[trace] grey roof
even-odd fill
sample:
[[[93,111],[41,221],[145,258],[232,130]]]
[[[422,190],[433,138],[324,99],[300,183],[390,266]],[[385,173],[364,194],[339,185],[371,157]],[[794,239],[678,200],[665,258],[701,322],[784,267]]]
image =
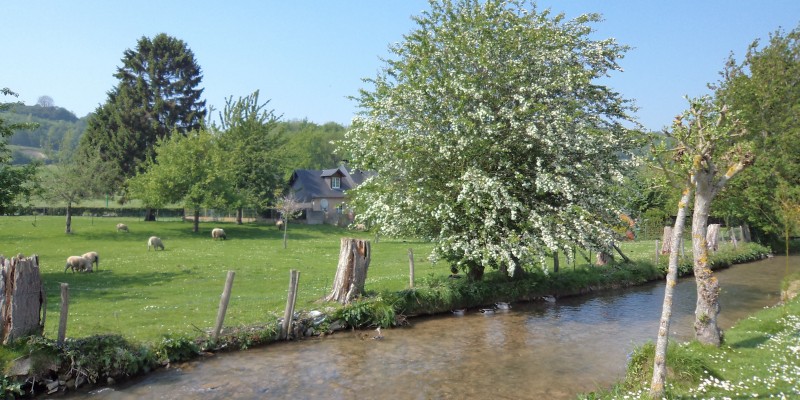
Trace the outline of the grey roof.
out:
[[[344,198],[346,191],[356,187],[376,173],[357,170],[351,174],[345,165],[334,169],[318,170],[295,170],[290,180],[290,185],[298,200],[302,202],[309,202],[316,198]],[[324,178],[336,176],[341,177],[340,189],[332,189]]]

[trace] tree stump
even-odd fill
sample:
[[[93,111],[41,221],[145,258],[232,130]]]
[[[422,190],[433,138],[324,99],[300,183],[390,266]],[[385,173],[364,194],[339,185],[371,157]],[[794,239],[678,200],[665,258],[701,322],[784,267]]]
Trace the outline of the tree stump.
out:
[[[595,264],[599,266],[602,266],[607,264],[611,261],[612,257],[610,254],[604,251],[599,251],[597,252],[596,253],[596,259]]]
[[[710,224],[707,229],[706,240],[708,250],[716,252],[719,246],[719,241],[718,241],[720,229],[720,224]]]
[[[342,304],[348,304],[356,297],[363,294],[371,253],[369,241],[349,238],[341,238],[340,253],[338,265],[334,280],[332,291],[325,299],[327,301],[336,301]]]
[[[41,334],[43,330],[45,317],[45,295],[40,273],[37,255],[27,258],[20,254],[9,261],[5,261],[0,269],[0,313],[3,345],[22,337]]]
[[[661,254],[669,254],[671,246],[672,240],[672,232],[673,228],[670,226],[664,226],[664,232],[662,237],[662,241]]]

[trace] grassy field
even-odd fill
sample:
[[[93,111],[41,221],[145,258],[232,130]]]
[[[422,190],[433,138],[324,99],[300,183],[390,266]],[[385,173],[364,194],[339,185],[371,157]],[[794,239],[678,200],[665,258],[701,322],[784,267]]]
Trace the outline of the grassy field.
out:
[[[213,327],[227,272],[231,270],[236,272],[225,326],[255,324],[273,314],[281,314],[286,302],[290,269],[301,271],[297,308],[310,309],[325,307],[315,302],[330,291],[338,260],[339,237],[371,238],[370,234],[353,232],[333,227],[290,224],[288,232],[288,247],[283,249],[282,234],[274,226],[225,224],[201,224],[201,233],[193,234],[189,222],[145,222],[121,218],[73,217],[73,234],[64,234],[64,217],[26,217],[0,217],[0,253],[9,257],[18,253],[39,255],[41,271],[47,292],[47,319],[45,335],[55,337],[57,330],[61,282],[68,283],[70,294],[68,336],[77,337],[107,333],[120,333],[129,338],[146,341],[168,334],[195,334]],[[366,285],[368,290],[400,290],[408,285],[408,248],[414,248],[417,277],[450,273],[442,264],[434,267],[426,260],[431,244],[410,241],[382,239],[372,245],[372,260]],[[64,272],[65,258],[79,254],[96,250],[100,255],[100,270],[92,274]],[[166,247],[165,251],[147,251],[147,238],[152,235],[161,236]],[[228,236],[227,241],[213,241],[209,231],[216,226],[224,228]],[[115,232],[117,222],[127,223],[131,233]]]
[[[374,239],[370,233],[348,231],[337,227],[290,224],[287,249],[283,248],[282,233],[273,226],[252,224],[238,225],[231,223],[201,223],[201,233],[193,234],[191,222],[144,222],[131,218],[73,217],[71,235],[64,234],[64,217],[0,217],[0,253],[8,257],[19,253],[39,255],[41,269],[47,292],[47,310],[46,337],[56,337],[60,303],[60,282],[68,283],[70,292],[68,337],[79,337],[116,332],[136,341],[150,341],[168,334],[197,336],[213,327],[227,271],[236,271],[232,295],[225,321],[227,327],[257,324],[281,315],[285,306],[290,269],[301,271],[297,308],[305,310],[320,309],[329,306],[318,301],[330,292],[337,264],[341,236]],[[417,284],[449,275],[449,267],[443,264],[432,265],[427,259],[432,247],[431,243],[382,238],[379,242],[372,241],[372,259],[366,284],[367,291],[397,291],[408,287],[408,248],[414,249]],[[79,255],[96,250],[100,255],[100,269],[92,274],[64,272],[65,259],[71,255]],[[634,260],[654,260],[654,241],[623,242],[623,250]],[[166,247],[165,251],[147,251],[146,242],[151,235],[161,236]],[[229,238],[225,241],[213,241],[210,236],[211,229],[218,226],[224,228]],[[586,268],[586,261],[579,254],[577,267],[561,255],[561,269]],[[117,222],[127,223],[131,233],[115,232]]]

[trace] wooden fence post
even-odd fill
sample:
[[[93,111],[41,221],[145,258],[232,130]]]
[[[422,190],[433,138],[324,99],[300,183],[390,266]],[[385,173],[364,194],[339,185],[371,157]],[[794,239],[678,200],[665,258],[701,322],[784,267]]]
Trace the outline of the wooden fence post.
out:
[[[659,241],[657,238],[655,241],[655,262],[656,266],[658,265],[659,261],[659,253],[660,255],[659,246]]]
[[[558,251],[554,251],[553,254],[553,264],[554,273],[557,273],[559,270],[559,256]]]
[[[61,305],[59,325],[57,343],[59,346],[63,345],[65,338],[68,318],[69,298],[69,285],[66,283],[60,283],[61,297]]]
[[[414,262],[413,249],[409,248],[408,250],[409,262],[409,267],[410,273],[409,277],[410,283],[410,288],[414,288],[415,284],[415,267]]]
[[[222,294],[219,306],[213,338],[216,340],[221,332],[230,297],[231,293],[231,290],[235,273],[234,271],[228,271],[225,285],[224,290]]]
[[[290,272],[290,276],[289,289],[287,299],[287,303],[281,327],[281,330],[279,338],[281,340],[286,340],[289,336],[289,332],[291,328],[296,301],[297,291],[299,280],[299,271],[292,269]]]

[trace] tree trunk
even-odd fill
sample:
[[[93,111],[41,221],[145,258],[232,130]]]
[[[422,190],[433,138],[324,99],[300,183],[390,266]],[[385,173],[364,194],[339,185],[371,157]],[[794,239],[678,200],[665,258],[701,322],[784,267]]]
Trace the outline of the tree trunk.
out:
[[[193,233],[198,233],[199,231],[199,225],[200,209],[195,207],[194,212],[193,229]]]
[[[71,232],[71,226],[72,210],[71,203],[67,202],[66,213],[66,224],[65,233],[70,234]]]
[[[695,335],[697,340],[702,343],[717,346],[721,345],[721,331],[718,326],[717,319],[720,309],[719,301],[720,285],[709,267],[708,248],[706,241],[707,220],[714,193],[711,178],[706,174],[699,174],[696,178],[696,189],[693,213],[692,228],[693,268],[697,286],[697,300],[695,314]]]
[[[672,247],[673,227],[665,226],[664,231],[662,237],[662,241],[661,254],[670,254],[670,250]]]
[[[38,257],[35,255],[26,259],[21,255],[12,258],[0,274],[0,312],[2,320],[2,343],[6,344],[21,337],[41,334],[43,328],[45,295],[40,273]]]
[[[554,273],[557,273],[559,270],[559,258],[558,251],[554,251],[553,254],[553,264]]]
[[[341,238],[339,262],[335,276],[331,294],[326,297],[326,301],[336,301],[342,304],[348,304],[355,298],[363,294],[371,255],[370,245],[370,241],[348,238]]]
[[[708,250],[716,252],[719,246],[718,240],[719,236],[720,226],[719,224],[710,224],[707,230],[706,239]]]
[[[155,210],[152,208],[147,208],[146,211],[144,219],[144,221],[156,221]]]
[[[285,220],[283,224],[283,248],[286,249],[287,247],[287,234],[288,224],[288,220]]]
[[[732,245],[733,243],[734,248],[737,248],[738,246],[735,229],[732,227],[730,227],[729,229],[731,240]]]
[[[243,209],[244,208],[241,207],[237,208],[236,223],[237,225],[241,225],[243,224],[242,220],[243,216]]]
[[[751,242],[752,240],[751,235],[748,224],[744,223],[742,226],[742,230],[743,240],[745,242]]]
[[[677,216],[674,227],[671,231],[673,235],[668,239],[671,244],[668,267],[663,305],[656,344],[654,358],[653,375],[649,394],[651,398],[658,399],[663,398],[665,389],[666,372],[667,368],[666,363],[666,356],[668,344],[669,328],[672,312],[674,289],[677,280],[678,260],[679,254],[678,247],[684,228],[686,211],[686,207],[691,196],[691,189],[687,187],[684,191],[678,206]]]

